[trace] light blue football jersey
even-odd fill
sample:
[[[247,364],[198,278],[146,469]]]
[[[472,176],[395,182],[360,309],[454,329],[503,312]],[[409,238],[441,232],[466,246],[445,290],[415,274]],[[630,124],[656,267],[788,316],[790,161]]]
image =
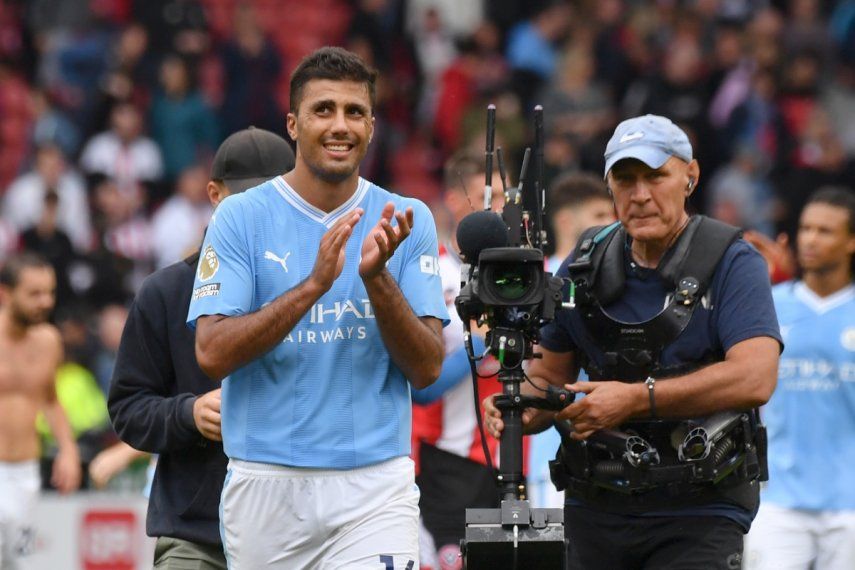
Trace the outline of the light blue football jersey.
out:
[[[801,282],[790,282],[774,287],[773,297],[785,345],[780,361],[778,384],[773,396],[762,410],[762,417],[767,426],[769,439],[768,455],[770,479],[761,496],[762,500],[784,507],[814,510],[855,509],[855,285],[824,298],[819,297]]]
[[[380,218],[385,203],[392,201],[397,209],[414,208],[413,230],[386,265],[417,317],[430,316],[449,322],[438,272],[438,247],[433,217],[423,202],[395,195],[361,178],[354,196],[332,212],[324,212],[307,203],[280,177],[225,200],[216,209],[203,244],[188,317],[191,327],[199,316],[218,314],[232,316],[253,313],[305,280],[313,270],[321,237],[338,220],[360,206],[365,212],[347,243],[345,268],[331,287],[278,345],[261,357],[236,370],[223,381],[222,418],[224,449],[230,458],[299,467],[346,469],[373,464],[410,453],[411,409],[409,383],[391,359],[381,339],[374,312],[358,271],[362,242]]]

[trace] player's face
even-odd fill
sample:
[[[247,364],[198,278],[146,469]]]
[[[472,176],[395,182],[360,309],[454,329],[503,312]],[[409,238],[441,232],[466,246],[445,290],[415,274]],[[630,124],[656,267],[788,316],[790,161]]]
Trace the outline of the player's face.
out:
[[[46,322],[55,304],[56,279],[52,268],[42,267],[27,267],[21,270],[17,285],[9,291],[7,297],[12,317],[20,324],[24,326],[30,326]]]
[[[853,254],[855,256],[855,236],[849,232],[848,211],[841,207],[823,203],[808,204],[801,214],[797,238],[798,262],[804,271],[813,272],[825,272],[836,268],[843,264],[848,265]]]
[[[608,182],[613,194],[615,208],[618,218],[631,236],[637,241],[666,246],[686,220],[684,204],[688,191],[687,186],[691,178],[698,179],[697,162],[686,163],[675,157],[671,157],[662,167],[654,169],[639,160],[627,159],[619,161],[608,173]]]
[[[580,229],[580,233],[586,229],[595,226],[599,226],[611,224],[615,221],[614,205],[607,199],[594,198],[584,202],[577,208],[576,215],[577,224]]]
[[[288,132],[296,142],[298,163],[302,162],[314,175],[326,182],[335,184],[346,180],[357,173],[359,164],[367,152],[367,147],[373,133],[374,125],[368,86],[360,82],[317,79],[305,83],[297,112],[288,114]]]
[[[457,224],[467,215],[483,209],[483,199],[485,190],[485,178],[483,174],[473,174],[468,176],[464,175],[455,187],[448,190],[445,196],[445,203]],[[498,171],[493,174],[493,185],[491,197],[491,209],[499,213],[504,205],[504,197]]]

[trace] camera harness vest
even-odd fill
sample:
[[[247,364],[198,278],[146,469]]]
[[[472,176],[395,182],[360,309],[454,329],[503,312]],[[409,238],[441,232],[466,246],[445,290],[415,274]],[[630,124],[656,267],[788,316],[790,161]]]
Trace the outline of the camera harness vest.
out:
[[[724,412],[699,420],[636,420],[621,426],[621,430],[603,430],[582,443],[565,436],[556,460],[551,465],[553,480],[559,490],[567,488],[570,496],[623,508],[663,507],[671,501],[685,507],[693,497],[699,504],[720,498],[751,508],[756,498],[756,480],[765,480],[765,434],[756,410],[745,412]],[[568,270],[575,292],[577,308],[589,336],[605,355],[602,366],[580,351],[581,363],[592,380],[616,380],[639,383],[650,377],[661,378],[679,376],[724,358],[723,352],[712,349],[700,361],[667,367],[660,362],[662,351],[684,331],[707,289],[725,250],[742,234],[739,229],[703,216],[694,216],[658,266],[657,273],[676,288],[665,308],[651,319],[637,323],[620,322],[602,309],[621,297],[626,280],[624,251],[627,235],[620,223],[589,229],[582,236]],[[568,425],[558,425],[559,430],[567,435]]]

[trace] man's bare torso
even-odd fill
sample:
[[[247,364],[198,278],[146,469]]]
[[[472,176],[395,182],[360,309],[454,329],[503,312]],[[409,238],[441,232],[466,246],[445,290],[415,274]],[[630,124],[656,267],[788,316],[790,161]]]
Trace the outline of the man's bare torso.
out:
[[[52,325],[40,324],[29,328],[22,338],[10,338],[4,331],[0,331],[0,462],[17,462],[37,459],[39,455],[39,444],[35,426],[36,416],[53,387],[57,364],[57,353],[58,333]]]

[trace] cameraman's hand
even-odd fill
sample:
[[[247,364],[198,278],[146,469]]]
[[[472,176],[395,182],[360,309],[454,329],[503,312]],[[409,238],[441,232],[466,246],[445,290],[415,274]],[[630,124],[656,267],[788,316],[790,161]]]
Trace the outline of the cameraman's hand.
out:
[[[489,331],[489,326],[485,321],[479,327],[475,319],[472,319],[471,324],[471,334],[478,336],[482,338],[486,338],[486,336]]]
[[[643,412],[642,405],[646,403],[646,386],[642,383],[627,383],[615,381],[590,381],[564,385],[570,392],[587,394],[584,398],[578,399],[557,414],[556,419],[568,420],[572,423],[574,431],[572,435],[573,439],[584,440],[597,431],[617,427],[633,415]]]
[[[501,418],[501,411],[495,405],[495,397],[499,395],[498,393],[487,397],[483,401],[485,426],[488,433],[496,439],[501,439],[501,434],[504,428],[504,424]],[[536,410],[526,408],[522,411],[522,424],[524,432],[527,425],[531,423]]]

